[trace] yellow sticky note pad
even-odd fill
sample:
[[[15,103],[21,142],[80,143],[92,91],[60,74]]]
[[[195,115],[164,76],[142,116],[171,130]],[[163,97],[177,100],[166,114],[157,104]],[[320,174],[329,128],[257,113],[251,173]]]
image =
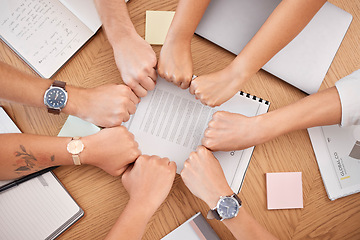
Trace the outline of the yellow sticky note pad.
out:
[[[160,45],[164,44],[165,39],[175,13],[174,11],[146,11],[146,21],[145,40],[150,44],[156,45]]]

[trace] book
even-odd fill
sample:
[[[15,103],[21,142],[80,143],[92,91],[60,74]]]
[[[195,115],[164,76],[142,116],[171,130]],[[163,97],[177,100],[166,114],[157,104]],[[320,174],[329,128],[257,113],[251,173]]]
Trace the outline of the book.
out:
[[[83,216],[84,212],[74,200],[55,175],[51,172],[46,173],[0,193],[0,239],[54,239],[71,226]],[[6,113],[2,107],[0,107],[0,133],[20,133],[20,131]],[[0,181],[0,186],[2,186],[12,181]]]
[[[4,42],[37,73],[42,77],[49,78],[55,74],[98,30],[101,26],[101,22],[93,1],[91,0],[0,0],[0,38]]]
[[[182,240],[186,239],[190,240],[221,240],[218,236],[208,223],[204,217],[202,216],[201,212],[199,212],[193,216],[174,230],[164,237],[162,240]]]
[[[360,133],[360,126],[341,127],[338,125],[333,125],[327,126],[309,128],[308,131],[316,158],[319,168],[329,199],[333,200],[356,193],[360,192]]]
[[[220,110],[238,113],[248,116],[256,116],[267,112],[270,104],[268,101],[262,99],[247,93],[241,92],[219,107],[212,108],[204,105],[186,90],[181,89],[173,84],[168,82],[158,76],[156,85],[154,90],[148,92],[147,96],[142,98],[137,107],[136,113],[132,115],[129,121],[123,124],[134,135],[142,154],[151,155],[157,155],[161,157],[168,157],[171,161],[175,161],[177,165],[177,173],[181,172],[183,165],[189,154],[199,146],[205,130],[214,113]],[[234,192],[239,193],[254,149],[254,147],[239,151],[220,152],[214,152],[214,156],[218,159],[221,165],[228,183]],[[73,116],[69,116],[58,136],[63,136],[70,137],[91,135],[99,131],[99,127]]]

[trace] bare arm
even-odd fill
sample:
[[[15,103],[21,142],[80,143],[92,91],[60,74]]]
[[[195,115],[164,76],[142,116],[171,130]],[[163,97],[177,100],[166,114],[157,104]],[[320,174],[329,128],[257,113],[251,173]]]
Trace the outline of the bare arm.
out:
[[[40,170],[51,166],[66,165],[73,165],[72,155],[67,150],[67,145],[72,138],[43,136],[26,134],[0,134],[0,167],[0,180],[11,179],[17,178]],[[84,149],[80,154],[81,164],[89,164],[100,168],[112,175],[117,176],[124,172],[128,164],[132,163],[140,154],[137,143],[135,142],[134,137],[125,127],[119,127],[104,129],[96,134],[81,138],[84,145]],[[107,144],[108,142],[113,143],[119,143],[118,147],[114,148],[112,144]]]
[[[190,91],[194,94],[204,103],[211,106],[218,106],[232,97],[240,88],[244,83],[248,80],[266,63],[278,52],[297,36],[327,0],[283,0],[276,8],[256,34],[230,65],[223,70],[196,78],[191,84]]]
[[[327,0],[319,0],[315,1],[309,0],[283,0],[276,8],[256,34],[240,53],[230,66],[240,81],[248,80],[253,75],[277,53],[296,37],[325,3]]]
[[[226,151],[244,149],[248,147],[260,144],[286,133],[297,130],[304,129],[316,126],[331,125],[341,123],[341,102],[336,88],[333,87],[306,97],[292,104],[275,110],[265,114],[253,117],[248,117],[238,114],[226,112],[218,112],[214,114],[213,119],[209,122],[208,127],[205,131],[202,142],[204,146],[214,151]]]
[[[121,75],[122,79],[135,93],[139,97],[144,97],[147,93],[147,91],[154,89],[157,76],[155,69],[157,63],[156,54],[148,43],[138,35],[130,19],[125,2],[122,0],[95,0],[96,6],[110,43],[112,46],[116,63]]]
[[[103,127],[110,127],[117,126],[130,118],[130,114],[135,113],[136,105],[139,101],[135,94],[126,85],[109,84],[98,87],[86,89],[67,85],[65,87],[68,94],[68,100],[67,104],[62,111],[67,114],[74,115]],[[44,102],[44,93],[49,88],[53,81],[41,78],[24,73],[0,61],[0,99],[46,109]]]
[[[150,156],[142,155],[135,161],[134,166],[130,166],[122,176],[122,182],[125,188],[129,192],[130,199],[126,207],[106,238],[107,240],[114,239],[141,239],[148,221],[165,199],[169,193],[175,177],[176,168],[176,164],[168,159],[155,156]]]
[[[201,0],[197,1],[185,0],[180,0],[173,20],[169,30],[164,44],[161,51],[158,68],[159,75],[168,81],[184,89],[189,87],[193,72],[191,49],[191,40],[196,28],[210,1],[211,0]]]
[[[194,195],[206,202],[210,209],[215,207],[221,196],[229,196],[233,194],[233,192],[227,182],[219,162],[209,150],[202,146],[199,146],[196,151],[191,153],[189,157],[184,164],[184,168],[181,173],[181,176],[185,184]],[[247,213],[244,207],[241,207],[236,217],[223,220],[223,222],[237,239],[277,239],[258,223],[256,221],[252,216]]]

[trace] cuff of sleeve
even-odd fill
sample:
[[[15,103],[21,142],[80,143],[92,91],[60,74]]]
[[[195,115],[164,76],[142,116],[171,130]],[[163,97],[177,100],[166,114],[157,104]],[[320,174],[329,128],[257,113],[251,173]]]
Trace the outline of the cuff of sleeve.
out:
[[[360,125],[360,69],[341,79],[335,83],[340,99],[342,108],[342,113],[341,126],[344,127],[354,125]]]

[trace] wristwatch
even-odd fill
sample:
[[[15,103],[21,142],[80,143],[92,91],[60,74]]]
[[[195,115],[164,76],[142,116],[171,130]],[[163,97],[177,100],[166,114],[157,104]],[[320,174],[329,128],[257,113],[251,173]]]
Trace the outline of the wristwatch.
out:
[[[61,109],[63,109],[66,105],[68,97],[67,90],[66,92],[65,87],[66,83],[64,82],[55,80],[51,86],[47,89],[44,95],[44,103],[47,107],[48,108],[48,112],[54,114],[60,114]]]
[[[235,193],[229,196],[221,196],[215,208],[209,210],[207,217],[209,219],[216,219],[222,221],[225,219],[228,219],[236,217],[238,213],[241,206],[241,200]]]
[[[67,151],[72,154],[73,161],[75,165],[81,165],[80,157],[79,154],[83,151],[84,147],[84,145],[82,141],[81,142],[80,137],[73,137],[71,141],[68,143],[67,147]]]

